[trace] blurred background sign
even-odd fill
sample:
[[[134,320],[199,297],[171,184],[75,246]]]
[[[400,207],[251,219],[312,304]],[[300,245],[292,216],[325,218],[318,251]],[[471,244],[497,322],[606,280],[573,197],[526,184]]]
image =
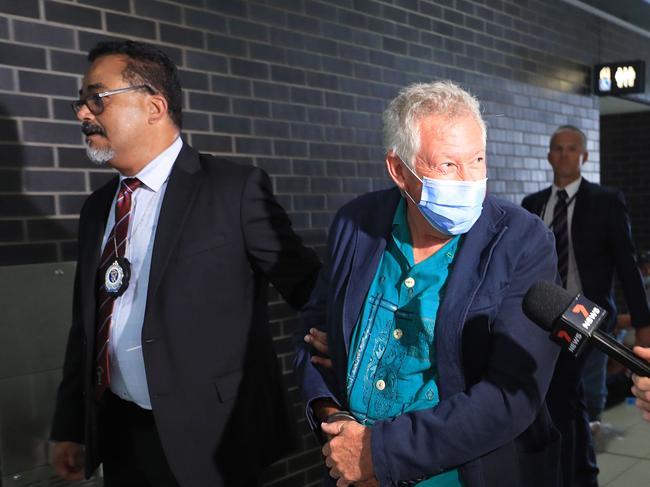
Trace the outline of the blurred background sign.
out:
[[[645,90],[645,62],[640,60],[626,61],[594,65],[594,93],[600,96],[630,94],[631,93],[643,93]]]

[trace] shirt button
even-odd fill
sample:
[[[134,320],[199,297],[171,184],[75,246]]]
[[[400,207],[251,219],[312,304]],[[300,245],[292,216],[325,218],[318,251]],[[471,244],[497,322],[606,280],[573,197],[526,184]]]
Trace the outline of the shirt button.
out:
[[[412,288],[415,284],[415,279],[411,277],[409,277],[404,280],[404,285],[408,288]]]
[[[400,329],[395,329],[393,332],[393,337],[397,340],[401,339],[403,335],[403,331]]]
[[[376,388],[381,391],[383,391],[384,390],[386,386],[385,381],[380,379],[381,380],[376,381]]]

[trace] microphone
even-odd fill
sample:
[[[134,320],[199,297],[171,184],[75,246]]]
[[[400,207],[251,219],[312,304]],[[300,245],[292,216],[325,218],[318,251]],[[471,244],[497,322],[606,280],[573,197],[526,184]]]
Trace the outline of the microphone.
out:
[[[609,356],[626,367],[639,376],[650,377],[650,364],[636,356],[630,349],[620,343],[612,336],[598,329],[605,320],[607,314],[606,310],[593,303],[580,294],[574,297],[569,292],[553,283],[546,281],[540,281],[532,286],[525,295],[522,306],[525,315],[532,321],[545,330],[551,332],[551,338],[574,356],[578,357],[584,350],[588,348],[587,343],[592,344]]]

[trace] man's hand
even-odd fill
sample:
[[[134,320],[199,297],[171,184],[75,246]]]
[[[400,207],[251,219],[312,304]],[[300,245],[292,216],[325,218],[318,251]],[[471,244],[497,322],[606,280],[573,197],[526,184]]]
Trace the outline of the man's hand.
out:
[[[650,326],[640,327],[635,329],[635,345],[642,347],[650,347]]]
[[[364,481],[358,481],[354,483],[354,487],[379,487],[379,483],[377,478],[373,476],[372,478]]]
[[[327,338],[327,334],[315,328],[311,328],[308,334],[304,336],[304,341],[312,346],[321,355],[316,355],[312,354],[311,358],[311,362],[316,365],[320,365],[331,370],[332,366],[332,362],[329,356]]]
[[[85,453],[83,445],[73,442],[63,441],[61,442],[55,442],[51,448],[51,457],[50,462],[58,475],[64,479],[70,481],[84,479],[84,475]]]
[[[646,377],[640,377],[633,373],[632,378],[634,385],[631,390],[636,399],[636,405],[642,412],[643,419],[650,422],[650,378]],[[650,360],[650,348],[635,347],[634,352],[636,355],[645,360]]]
[[[339,422],[321,424],[321,429],[332,438],[322,449],[326,465],[330,470],[330,476],[337,479],[337,487],[345,487],[353,484],[368,485],[363,482],[374,480],[374,470],[371,453],[371,429],[352,421],[337,421]]]
[[[314,400],[312,406],[314,414],[321,422],[326,420],[330,415],[336,412],[340,411],[340,407],[336,403],[330,399],[326,398],[323,398]]]

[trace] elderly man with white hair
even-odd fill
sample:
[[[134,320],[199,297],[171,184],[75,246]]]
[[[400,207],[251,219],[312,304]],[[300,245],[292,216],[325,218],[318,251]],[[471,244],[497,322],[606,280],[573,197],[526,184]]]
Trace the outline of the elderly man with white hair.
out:
[[[330,231],[326,261],[311,299],[304,311],[295,366],[306,402],[308,422],[322,440],[327,473],[324,484],[356,487],[376,485],[550,487],[558,485],[559,436],[550,419],[544,401],[559,349],[544,331],[530,322],[522,312],[522,297],[539,280],[554,281],[557,267],[553,236],[539,219],[511,203],[486,195],[486,129],[477,99],[449,81],[409,85],[392,101],[384,114],[387,172],[397,187],[364,195],[345,205],[337,214]]]

